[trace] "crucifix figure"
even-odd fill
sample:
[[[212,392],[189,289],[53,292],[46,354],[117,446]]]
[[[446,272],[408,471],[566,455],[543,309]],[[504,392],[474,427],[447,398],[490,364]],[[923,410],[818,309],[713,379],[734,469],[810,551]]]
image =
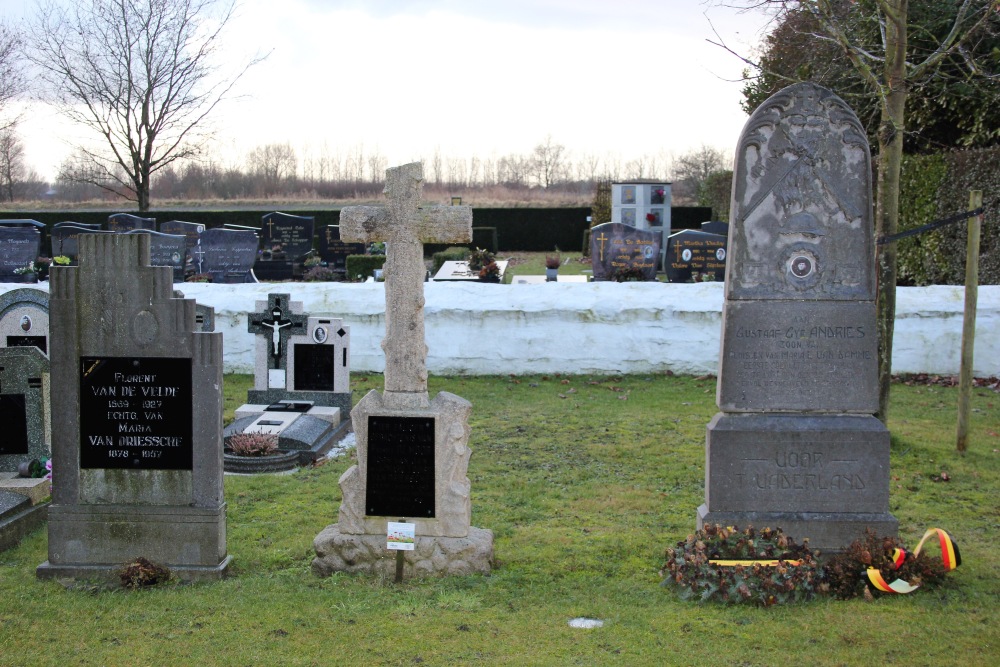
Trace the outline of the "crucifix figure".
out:
[[[423,309],[424,304],[423,287],[426,270],[423,259],[423,243],[463,243],[471,240],[472,210],[467,206],[419,208],[423,180],[421,163],[412,163],[386,170],[387,206],[356,206],[343,209],[340,220],[341,240],[348,242],[386,242],[386,262],[384,267],[386,304],[386,336],[382,343],[386,357],[384,398],[387,406],[400,408],[423,407],[428,406],[426,356]]]
[[[285,347],[289,336],[293,334],[305,333],[307,320],[306,316],[292,313],[288,294],[268,294],[268,305],[265,313],[252,313],[248,315],[248,331],[260,335],[270,335],[271,339],[270,350],[268,357],[268,368],[279,369],[284,367],[284,360],[287,356]]]

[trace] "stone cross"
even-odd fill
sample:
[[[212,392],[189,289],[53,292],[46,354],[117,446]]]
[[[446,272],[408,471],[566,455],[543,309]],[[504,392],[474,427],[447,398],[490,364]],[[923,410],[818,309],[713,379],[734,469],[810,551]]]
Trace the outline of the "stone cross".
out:
[[[264,313],[252,313],[248,315],[248,331],[255,334],[269,336],[271,340],[268,357],[268,368],[278,369],[285,368],[283,361],[287,358],[287,338],[294,334],[304,334],[306,329],[307,316],[292,313],[289,295],[285,294],[269,294],[268,303]]]
[[[358,206],[344,208],[340,215],[341,239],[347,242],[372,242],[385,241],[387,257],[384,269],[386,302],[386,336],[381,345],[386,355],[385,380],[385,398],[387,406],[400,408],[428,406],[426,358],[427,348],[425,343],[423,309],[424,304],[423,285],[426,273],[423,257],[423,243],[464,243],[471,240],[472,210],[467,206],[419,208],[423,181],[421,163],[412,163],[386,170],[386,185],[384,191],[389,201],[386,206]]]

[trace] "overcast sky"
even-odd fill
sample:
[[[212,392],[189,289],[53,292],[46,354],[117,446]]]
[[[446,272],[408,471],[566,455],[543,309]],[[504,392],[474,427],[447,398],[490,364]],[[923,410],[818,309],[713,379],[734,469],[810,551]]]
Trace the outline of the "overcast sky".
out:
[[[243,0],[229,32],[233,62],[261,50],[272,54],[247,74],[238,87],[242,98],[219,109],[215,117],[220,137],[217,154],[232,162],[257,145],[289,141],[301,158],[324,151],[345,153],[358,144],[382,154],[393,164],[434,156],[479,157],[529,152],[549,134],[573,156],[615,154],[625,161],[641,156],[677,156],[705,144],[731,152],[746,118],[739,108],[741,61],[706,40],[714,39],[713,26],[733,47],[746,52],[760,41],[766,17],[692,0],[293,0]],[[35,103],[22,130],[29,161],[43,176],[51,177],[80,130],[62,123],[52,111]],[[0,12],[8,21],[19,17],[32,2],[0,0]]]

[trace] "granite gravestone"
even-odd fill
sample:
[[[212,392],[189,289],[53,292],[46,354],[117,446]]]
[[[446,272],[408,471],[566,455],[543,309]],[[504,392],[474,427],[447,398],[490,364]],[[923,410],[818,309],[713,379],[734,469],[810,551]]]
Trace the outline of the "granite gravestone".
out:
[[[39,578],[114,579],[122,563],[143,556],[165,565],[181,580],[218,579],[228,570],[222,475],[222,333],[196,333],[194,300],[173,298],[171,272],[167,267],[149,267],[149,234],[85,234],[80,237],[80,266],[53,268],[50,277],[50,307],[53,402],[52,445],[55,476],[49,518],[48,560],[37,568]]]
[[[660,233],[641,230],[625,224],[617,223],[606,223],[594,226],[591,231],[591,253],[594,281],[631,280],[651,281],[656,279],[656,267],[660,251]]]
[[[49,294],[42,290],[27,288],[13,290],[0,294],[0,347],[37,347],[43,354],[48,355],[49,310]]]
[[[701,223],[700,227],[702,232],[719,235],[724,237],[728,237],[729,223],[722,221],[707,221]]]
[[[186,255],[186,240],[184,236],[141,230],[132,230],[129,234],[148,234],[150,238],[150,260],[151,266],[166,266],[172,269],[174,282],[184,282],[184,267]]]
[[[78,252],[78,239],[80,234],[89,233],[112,233],[100,229],[100,225],[70,222],[61,222],[55,224],[50,232],[51,253],[53,257],[63,256],[69,258],[72,263],[76,263]]]
[[[262,225],[261,230],[264,249],[280,247],[289,261],[298,261],[313,249],[314,225],[314,217],[298,216],[278,212],[274,212],[262,216]]]
[[[0,440],[0,471],[12,472],[17,471],[19,464],[35,459],[50,458],[50,451],[49,358],[36,347],[0,347],[0,422],[3,426],[3,436]]]
[[[27,282],[35,282],[35,274],[27,272],[33,265],[39,254],[41,243],[41,234],[36,228],[29,226],[10,226],[0,225],[0,282],[12,283]]]
[[[200,235],[206,229],[204,224],[173,220],[160,224],[160,232],[165,234],[182,235],[185,239],[184,273],[202,273],[195,259],[201,257],[203,253],[197,250],[200,240]]]
[[[727,250],[727,237],[715,234],[692,230],[683,230],[668,237],[666,272],[669,282],[674,283],[724,280]]]
[[[155,218],[145,218],[125,213],[118,213],[109,216],[107,224],[108,231],[122,233],[137,230],[143,230],[156,231],[156,222]]]
[[[236,283],[255,282],[251,274],[251,270],[258,255],[259,240],[255,232],[248,230],[237,230],[215,228],[204,231],[200,236],[199,245],[195,248],[193,262],[203,270],[197,272],[209,274],[213,283]]]
[[[318,253],[322,261],[326,262],[329,268],[339,273],[346,273],[346,260],[349,255],[365,255],[366,246],[362,243],[346,243],[340,239],[340,227],[335,225],[329,225],[318,235]]]
[[[339,319],[327,317],[312,317],[302,314],[302,303],[291,301],[288,294],[268,294],[268,300],[256,302],[257,313],[248,314],[248,331],[256,334],[255,351],[255,387],[248,391],[248,403],[236,409],[236,419],[224,431],[225,440],[238,433],[263,432],[277,434],[279,450],[300,452],[299,462],[305,464],[326,453],[350,426],[343,417],[350,411],[352,396],[349,386],[349,328]]]
[[[743,131],[737,150],[717,400],[720,410],[708,426],[705,504],[698,509],[698,524],[778,526],[797,539],[809,538],[811,546],[827,551],[843,550],[867,528],[894,536],[898,524],[889,511],[889,432],[873,415],[878,405],[873,227],[871,221],[871,163],[865,132],[852,110],[833,93],[812,84],[796,84],[773,95],[754,112]]]
[[[357,440],[358,463],[339,479],[343,497],[338,523],[327,527],[313,541],[318,556],[313,562],[313,572],[325,576],[335,571],[391,573],[394,559],[386,556],[387,522],[407,519],[415,525],[415,550],[405,552],[405,568],[411,575],[489,573],[493,551],[493,532],[471,527],[470,483],[467,476],[470,403],[445,391],[428,400],[423,310],[424,243],[462,243],[470,241],[472,214],[470,207],[418,208],[422,186],[422,165],[411,164],[386,170],[387,207],[346,207],[341,214],[341,237],[352,242],[387,241],[386,283],[385,392],[370,391],[351,412]]]

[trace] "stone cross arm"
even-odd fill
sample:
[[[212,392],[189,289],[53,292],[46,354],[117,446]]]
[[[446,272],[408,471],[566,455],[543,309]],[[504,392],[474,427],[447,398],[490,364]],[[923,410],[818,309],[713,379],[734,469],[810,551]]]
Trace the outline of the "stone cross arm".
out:
[[[472,237],[472,209],[468,206],[438,206],[417,208],[402,225],[394,222],[391,210],[383,206],[355,206],[343,208],[340,218],[341,241],[370,243],[374,241],[436,243],[468,243]]]

